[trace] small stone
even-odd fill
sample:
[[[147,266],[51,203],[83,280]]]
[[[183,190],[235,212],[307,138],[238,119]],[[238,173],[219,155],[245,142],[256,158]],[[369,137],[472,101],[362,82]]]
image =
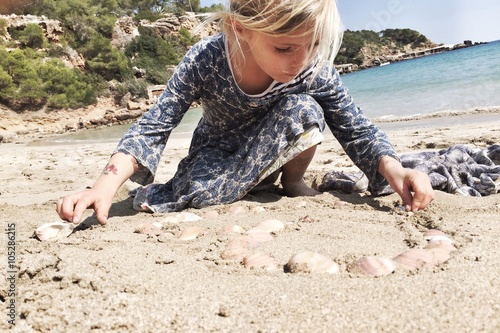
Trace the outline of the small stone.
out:
[[[230,312],[228,307],[224,305],[220,305],[218,315],[221,317],[228,317],[230,316]]]

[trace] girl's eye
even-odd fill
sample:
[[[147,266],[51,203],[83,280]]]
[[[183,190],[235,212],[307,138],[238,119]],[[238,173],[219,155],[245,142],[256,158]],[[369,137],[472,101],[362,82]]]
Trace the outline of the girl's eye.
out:
[[[275,51],[278,53],[287,53],[291,52],[291,47],[283,48],[281,48],[275,47]]]

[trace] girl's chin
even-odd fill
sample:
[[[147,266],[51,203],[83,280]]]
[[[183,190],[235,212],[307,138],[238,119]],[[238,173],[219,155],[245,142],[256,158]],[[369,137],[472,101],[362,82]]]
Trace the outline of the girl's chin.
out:
[[[291,81],[295,78],[297,74],[296,73],[292,74],[284,73],[280,75],[278,76],[280,77],[276,77],[275,80],[281,83],[287,83]]]

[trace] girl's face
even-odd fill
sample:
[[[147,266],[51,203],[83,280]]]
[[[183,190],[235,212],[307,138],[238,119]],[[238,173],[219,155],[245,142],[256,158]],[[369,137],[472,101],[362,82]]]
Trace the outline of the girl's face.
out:
[[[306,66],[310,63],[316,52],[307,52],[312,48],[316,48],[318,41],[313,41],[312,34],[305,34],[305,28],[297,28],[286,36],[272,36],[258,32],[246,30],[244,33],[246,43],[248,48],[245,53],[245,57],[251,57],[253,61],[246,62],[255,66],[255,70],[259,70],[273,79],[279,82],[286,83],[293,79]]]

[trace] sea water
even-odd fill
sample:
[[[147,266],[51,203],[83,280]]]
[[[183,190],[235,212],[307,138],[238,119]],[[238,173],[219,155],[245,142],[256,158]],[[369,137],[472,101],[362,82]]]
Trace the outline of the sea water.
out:
[[[365,114],[375,122],[391,119],[397,119],[448,112],[466,112],[477,108],[500,107],[500,40],[490,43],[394,63],[385,66],[375,67],[344,75],[342,79],[357,105],[362,108]],[[67,143],[110,140],[117,141],[131,125],[118,125],[102,129],[83,131],[49,139],[53,143]],[[180,124],[173,132],[171,137],[189,137],[201,117],[201,108],[195,108],[188,111]],[[424,118],[403,124],[383,122],[378,124],[382,129],[405,126],[425,127],[435,124],[437,120]],[[466,119],[462,118],[451,120],[441,119],[440,123],[445,121],[449,124],[458,121],[474,122],[472,118],[465,115]],[[483,116],[482,121],[488,118],[500,117],[499,113]]]
[[[482,107],[500,106],[500,40],[489,43],[394,63],[384,66],[371,68],[341,76],[343,81],[354,99],[356,104],[361,107],[366,115],[373,119],[396,118],[445,112],[466,111]]]

